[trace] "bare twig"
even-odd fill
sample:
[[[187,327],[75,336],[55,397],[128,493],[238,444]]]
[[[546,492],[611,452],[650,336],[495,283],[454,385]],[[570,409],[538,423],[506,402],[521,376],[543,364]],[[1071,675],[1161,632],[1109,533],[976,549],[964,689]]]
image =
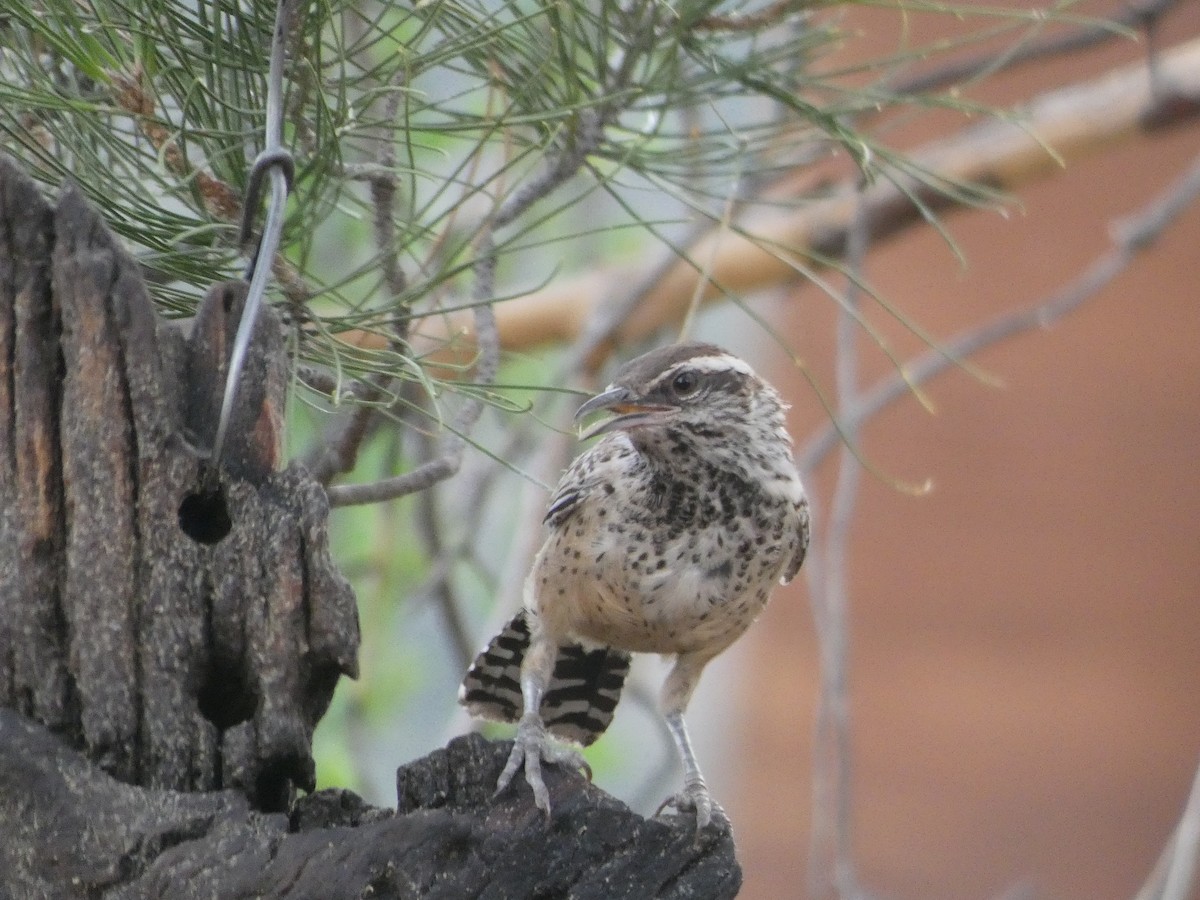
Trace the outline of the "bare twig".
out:
[[[360,401],[343,420],[336,434],[328,435],[314,447],[306,462],[306,466],[317,481],[326,486],[333,478],[354,468],[361,445],[378,419],[379,409],[377,404],[392,377],[386,374],[374,376],[367,381],[364,392],[357,397]]]
[[[229,223],[235,221],[241,216],[242,204],[238,190],[205,169],[194,168],[170,128],[156,114],[156,101],[144,69],[139,65],[130,73],[118,72],[112,73],[113,98],[117,106],[130,114],[142,132],[161,157],[166,168],[182,182],[193,181],[208,213]]]
[[[1189,900],[1193,895],[1196,872],[1200,865],[1200,766],[1196,771],[1183,813],[1147,881],[1134,900]]]
[[[1091,298],[1128,267],[1139,254],[1147,249],[1200,195],[1200,158],[1197,158],[1183,175],[1142,210],[1114,227],[1114,246],[1090,265],[1082,274],[1054,295],[1031,306],[1002,315],[985,324],[973,327],[939,347],[924,353],[898,373],[889,376],[861,395],[856,406],[845,411],[838,428],[831,424],[821,429],[798,454],[798,464],[802,471],[812,471],[841,440],[841,434],[853,433],[890,404],[909,394],[913,385],[922,385],[944,370],[987,347],[1022,333],[1053,324]]]
[[[299,364],[296,368],[296,376],[299,381],[315,392],[331,396],[336,393],[340,399],[359,399],[370,395],[371,387],[368,382],[352,379],[340,379],[325,369],[305,364]]]
[[[312,95],[317,87],[314,68],[306,63],[314,57],[311,39],[313,32],[306,28],[306,9],[300,8],[293,12],[289,18],[287,59],[290,61],[287,74],[290,87],[285,113],[294,131],[296,145],[302,148],[306,154],[313,155],[318,151],[317,140],[311,121],[304,115],[304,110],[310,107]]]
[[[849,658],[849,591],[847,580],[849,539],[861,474],[859,462],[846,447],[840,461],[829,520],[809,562],[807,577],[819,648],[821,683],[814,729],[813,816],[808,877],[810,898],[850,900],[860,896],[853,859],[850,699],[848,684]],[[858,323],[857,307],[861,300],[861,271],[869,245],[867,224],[860,207],[850,229],[847,262],[847,287],[836,325],[836,379],[839,409],[852,409],[857,405],[859,392]]]
[[[426,489],[455,474],[460,466],[462,446],[456,441],[440,456],[403,475],[368,483],[330,486],[327,491],[331,505],[335,507],[381,502],[402,497]]]
[[[605,122],[601,115],[594,110],[583,110],[579,114],[567,146],[556,157],[553,164],[538,177],[510,196],[494,216],[493,226],[496,230],[511,223],[538,201],[566,182],[577,173],[589,154],[595,151],[603,136]]]
[[[114,103],[133,117],[139,128],[162,158],[167,169],[183,183],[193,183],[206,211],[217,219],[227,222],[237,222],[243,214],[242,199],[234,187],[204,168],[194,168],[172,131],[157,116],[155,99],[144,71],[140,66],[129,73],[115,73],[112,77]],[[301,308],[314,293],[292,264],[278,253],[272,260],[271,270],[282,292],[295,307]]]
[[[407,289],[407,276],[400,264],[396,246],[395,203],[397,189],[395,148],[391,133],[386,131],[378,136],[378,153],[365,179],[369,187],[372,211],[372,227],[378,262],[393,304]],[[364,402],[353,409],[335,435],[326,438],[314,453],[309,463],[310,471],[321,484],[327,485],[334,477],[354,469],[360,446],[377,421],[381,410],[377,403],[395,377],[385,372],[368,379]],[[399,113],[404,73],[402,68],[394,76],[385,99],[382,122],[394,123]],[[401,350],[408,339],[409,317],[399,316],[396,320],[394,342]]]
[[[1066,316],[1112,281],[1200,196],[1200,156],[1178,179],[1134,216],[1114,226],[1114,246],[1068,286],[1046,300],[968,331],[939,351],[930,351],[865,393],[858,392],[853,318],[848,308],[839,315],[837,334],[838,423],[825,426],[798,457],[802,472],[810,472],[840,443],[842,451],[829,522],[806,568],[819,642],[822,680],[814,742],[814,798],[809,881],[811,898],[849,898],[862,895],[855,878],[851,852],[849,699],[846,684],[848,654],[847,621],[848,589],[845,579],[849,530],[861,470],[852,448],[862,427],[883,409],[935,375],[985,347],[1034,328],[1044,327]],[[1200,840],[1200,793],[1200,771],[1195,791],[1181,824],[1151,882],[1163,886],[1159,892],[1140,894],[1138,900],[1187,900]],[[851,229],[850,272],[854,273],[861,249]],[[846,302],[853,303],[857,292],[852,278]],[[1186,885],[1167,895],[1165,884]]]
[[[400,265],[396,247],[395,202],[397,183],[395,172],[396,160],[394,141],[390,133],[380,137],[377,165],[368,178],[371,196],[373,233],[381,269],[393,301],[399,298],[407,288],[407,276]],[[405,69],[398,69],[391,82],[384,105],[383,121],[390,124],[396,122],[403,94]],[[407,318],[401,317],[398,324],[397,340],[402,343],[406,340]]]
[[[334,486],[327,489],[331,506],[341,506],[380,502],[397,498],[426,489],[456,474],[461,466],[467,436],[482,413],[485,404],[482,396],[472,396],[465,399],[457,415],[442,436],[437,456],[403,475],[368,483]],[[474,323],[479,354],[475,367],[475,380],[485,387],[493,382],[499,369],[500,351],[493,306],[487,302],[495,293],[495,256],[490,230],[485,230],[480,237],[475,268],[474,303]]]
[[[484,400],[477,396],[467,398],[442,438],[439,455],[406,474],[369,483],[331,486],[327,491],[332,506],[357,505],[395,499],[426,489],[459,472],[467,436],[484,409]],[[475,305],[475,327],[480,354],[475,368],[476,380],[485,385],[493,382],[499,366],[499,347],[492,305],[480,302]],[[477,266],[477,285],[485,285],[490,294],[494,286],[494,256],[481,258]]]

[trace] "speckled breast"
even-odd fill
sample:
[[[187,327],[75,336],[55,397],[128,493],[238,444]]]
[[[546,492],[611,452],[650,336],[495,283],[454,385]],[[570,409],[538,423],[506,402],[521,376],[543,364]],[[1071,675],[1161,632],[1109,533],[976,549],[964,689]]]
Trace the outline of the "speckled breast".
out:
[[[753,486],[710,469],[698,472],[695,479],[643,479],[640,494],[623,499],[622,515],[598,517],[597,527],[583,529],[592,537],[580,554],[573,609],[573,630],[582,637],[640,652],[679,653],[702,648],[718,652],[737,638],[762,611],[793,548],[795,528],[787,528],[787,504],[764,496]]]

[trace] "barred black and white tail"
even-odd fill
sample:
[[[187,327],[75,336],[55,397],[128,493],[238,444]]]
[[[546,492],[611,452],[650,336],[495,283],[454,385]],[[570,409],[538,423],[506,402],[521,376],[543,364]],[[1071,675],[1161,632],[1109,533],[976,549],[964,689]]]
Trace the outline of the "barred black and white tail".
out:
[[[540,712],[547,730],[558,738],[585,746],[595,741],[610,724],[629,670],[630,654],[605,647],[589,650],[577,643],[559,646],[552,678],[544,696]],[[473,715],[490,720],[517,723],[522,715],[523,705],[520,683],[520,668],[531,637],[525,610],[513,618],[477,657],[465,676],[459,692],[459,700]]]

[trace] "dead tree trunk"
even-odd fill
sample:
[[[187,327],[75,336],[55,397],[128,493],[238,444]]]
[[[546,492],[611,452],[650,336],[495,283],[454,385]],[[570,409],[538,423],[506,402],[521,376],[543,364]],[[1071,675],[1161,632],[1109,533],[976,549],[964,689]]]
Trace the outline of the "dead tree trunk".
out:
[[[231,336],[245,294],[239,282],[212,289],[188,337],[156,317],[135,265],[77,189],[68,185],[53,208],[15,165],[0,156],[0,800],[0,897],[359,897],[574,897],[578,898],[733,897],[741,881],[729,833],[643,820],[572,773],[550,772],[555,817],[547,824],[522,790],[493,801],[492,787],[509,747],[469,736],[398,772],[398,811],[375,809],[342,790],[295,797],[313,789],[312,733],[341,675],[354,676],[358,629],[353,594],[329,557],[325,492],[300,466],[278,467],[285,382],[280,324],[269,312],[259,324],[231,433],[238,436],[218,471],[209,472],[195,448],[209,444]]]
[[[7,164],[1,174],[0,366],[3,538],[0,542],[0,702],[44,724],[123,783],[183,791],[235,787],[259,809],[284,810],[294,786],[312,789],[311,734],[341,673],[353,675],[358,636],[353,594],[328,555],[324,491],[298,467],[274,471],[284,386],[278,323],[262,322],[238,416],[242,439],[212,490],[202,490],[202,463],[188,442],[205,442],[204,425],[213,418],[203,402],[223,373],[211,360],[221,356],[222,327],[242,299],[240,285],[221,286],[210,292],[191,340],[157,321],[133,260],[123,253],[80,191],[68,186],[54,210],[44,204],[32,183]]]

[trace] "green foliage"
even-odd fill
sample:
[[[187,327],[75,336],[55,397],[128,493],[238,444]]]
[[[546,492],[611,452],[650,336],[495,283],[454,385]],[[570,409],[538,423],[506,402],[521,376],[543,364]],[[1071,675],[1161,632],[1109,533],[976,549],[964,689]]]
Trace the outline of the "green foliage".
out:
[[[287,38],[284,137],[298,163],[273,300],[286,314],[295,361],[331,374],[330,383],[297,395],[291,442],[298,449],[321,442],[326,416],[302,412],[370,401],[395,419],[422,405],[439,419],[446,386],[494,406],[491,447],[552,377],[542,359],[511,359],[498,384],[465,384],[413,339],[432,319],[536,288],[565,268],[660,241],[671,246],[686,223],[725,221],[729,205],[755,202],[771,179],[835,154],[851,159],[866,180],[924,174],[883,142],[871,125],[880,112],[896,108],[981,110],[958,89],[905,90],[902,75],[909,63],[949,53],[971,41],[1024,40],[1068,16],[1069,0],[1039,10],[922,0],[852,0],[894,9],[901,34],[886,57],[847,66],[835,52],[855,38],[830,0],[766,4],[749,0],[426,0],[409,4],[316,0],[303,4]],[[269,0],[28,0],[0,12],[0,126],[4,147],[50,187],[75,179],[137,255],[162,313],[189,316],[206,287],[243,269],[236,228],[250,164],[262,146],[268,53],[276,8]],[[339,511],[333,525],[337,556],[357,584],[364,628],[363,681],[343,686],[317,738],[323,783],[357,783],[359,739],[432,681],[436,665],[455,671],[460,661],[412,627],[414,611],[398,601],[421,591],[439,547],[414,540],[414,501],[383,508]],[[485,557],[455,544],[438,584],[459,593],[481,618],[497,590],[503,540]],[[412,417],[366,445],[355,479],[389,476],[417,457],[403,438],[425,426]],[[903,36],[911,21],[927,14],[977,16],[984,25],[966,38],[922,43]],[[396,381],[378,394],[344,392],[355,379],[384,372]],[[933,189],[967,202],[991,199],[976,186],[934,182]],[[516,509],[503,497],[488,514],[511,524]],[[485,512],[453,507],[475,529]],[[496,286],[481,273],[496,262]],[[819,184],[796,203],[820,197]]]
[[[888,88],[900,64],[951,47],[904,47],[874,67],[839,70],[828,54],[849,40],[829,2],[756,7],[744,0],[517,2],[438,0],[412,4],[306,2],[289,37],[284,125],[299,171],[282,246],[298,277],[283,287],[293,305],[298,357],[330,368],[339,378],[382,370],[417,378],[404,337],[418,319],[446,306],[462,308],[482,229],[539,174],[578,148],[588,157],[574,188],[538,195],[536,208],[492,237],[502,273],[526,272],[531,258],[550,278],[556,244],[631,225],[659,232],[661,201],[645,202],[651,192],[678,200],[666,219],[706,215],[716,222],[732,188],[749,172],[756,182],[833,152],[845,152],[873,179],[903,164],[857,121],[895,104],[970,106],[960,95],[901,93]],[[267,58],[275,5],[267,0],[178,3],[167,0],[37,0],[9,6],[0,22],[0,124],[8,152],[19,156],[48,184],[74,177],[138,253],[164,313],[186,316],[209,283],[240,272],[235,222],[249,164],[260,147]],[[1047,21],[1047,11],[895,1],[907,16],[925,9],[998,18],[986,32],[1035,33]],[[568,228],[566,213],[594,189],[613,195],[610,215]],[[372,178],[395,178],[395,199],[382,211],[372,193]],[[333,235],[355,232],[354,247],[335,256],[327,250]],[[389,253],[405,277],[389,282],[380,272]],[[1062,1],[1049,14],[1063,17]]]

